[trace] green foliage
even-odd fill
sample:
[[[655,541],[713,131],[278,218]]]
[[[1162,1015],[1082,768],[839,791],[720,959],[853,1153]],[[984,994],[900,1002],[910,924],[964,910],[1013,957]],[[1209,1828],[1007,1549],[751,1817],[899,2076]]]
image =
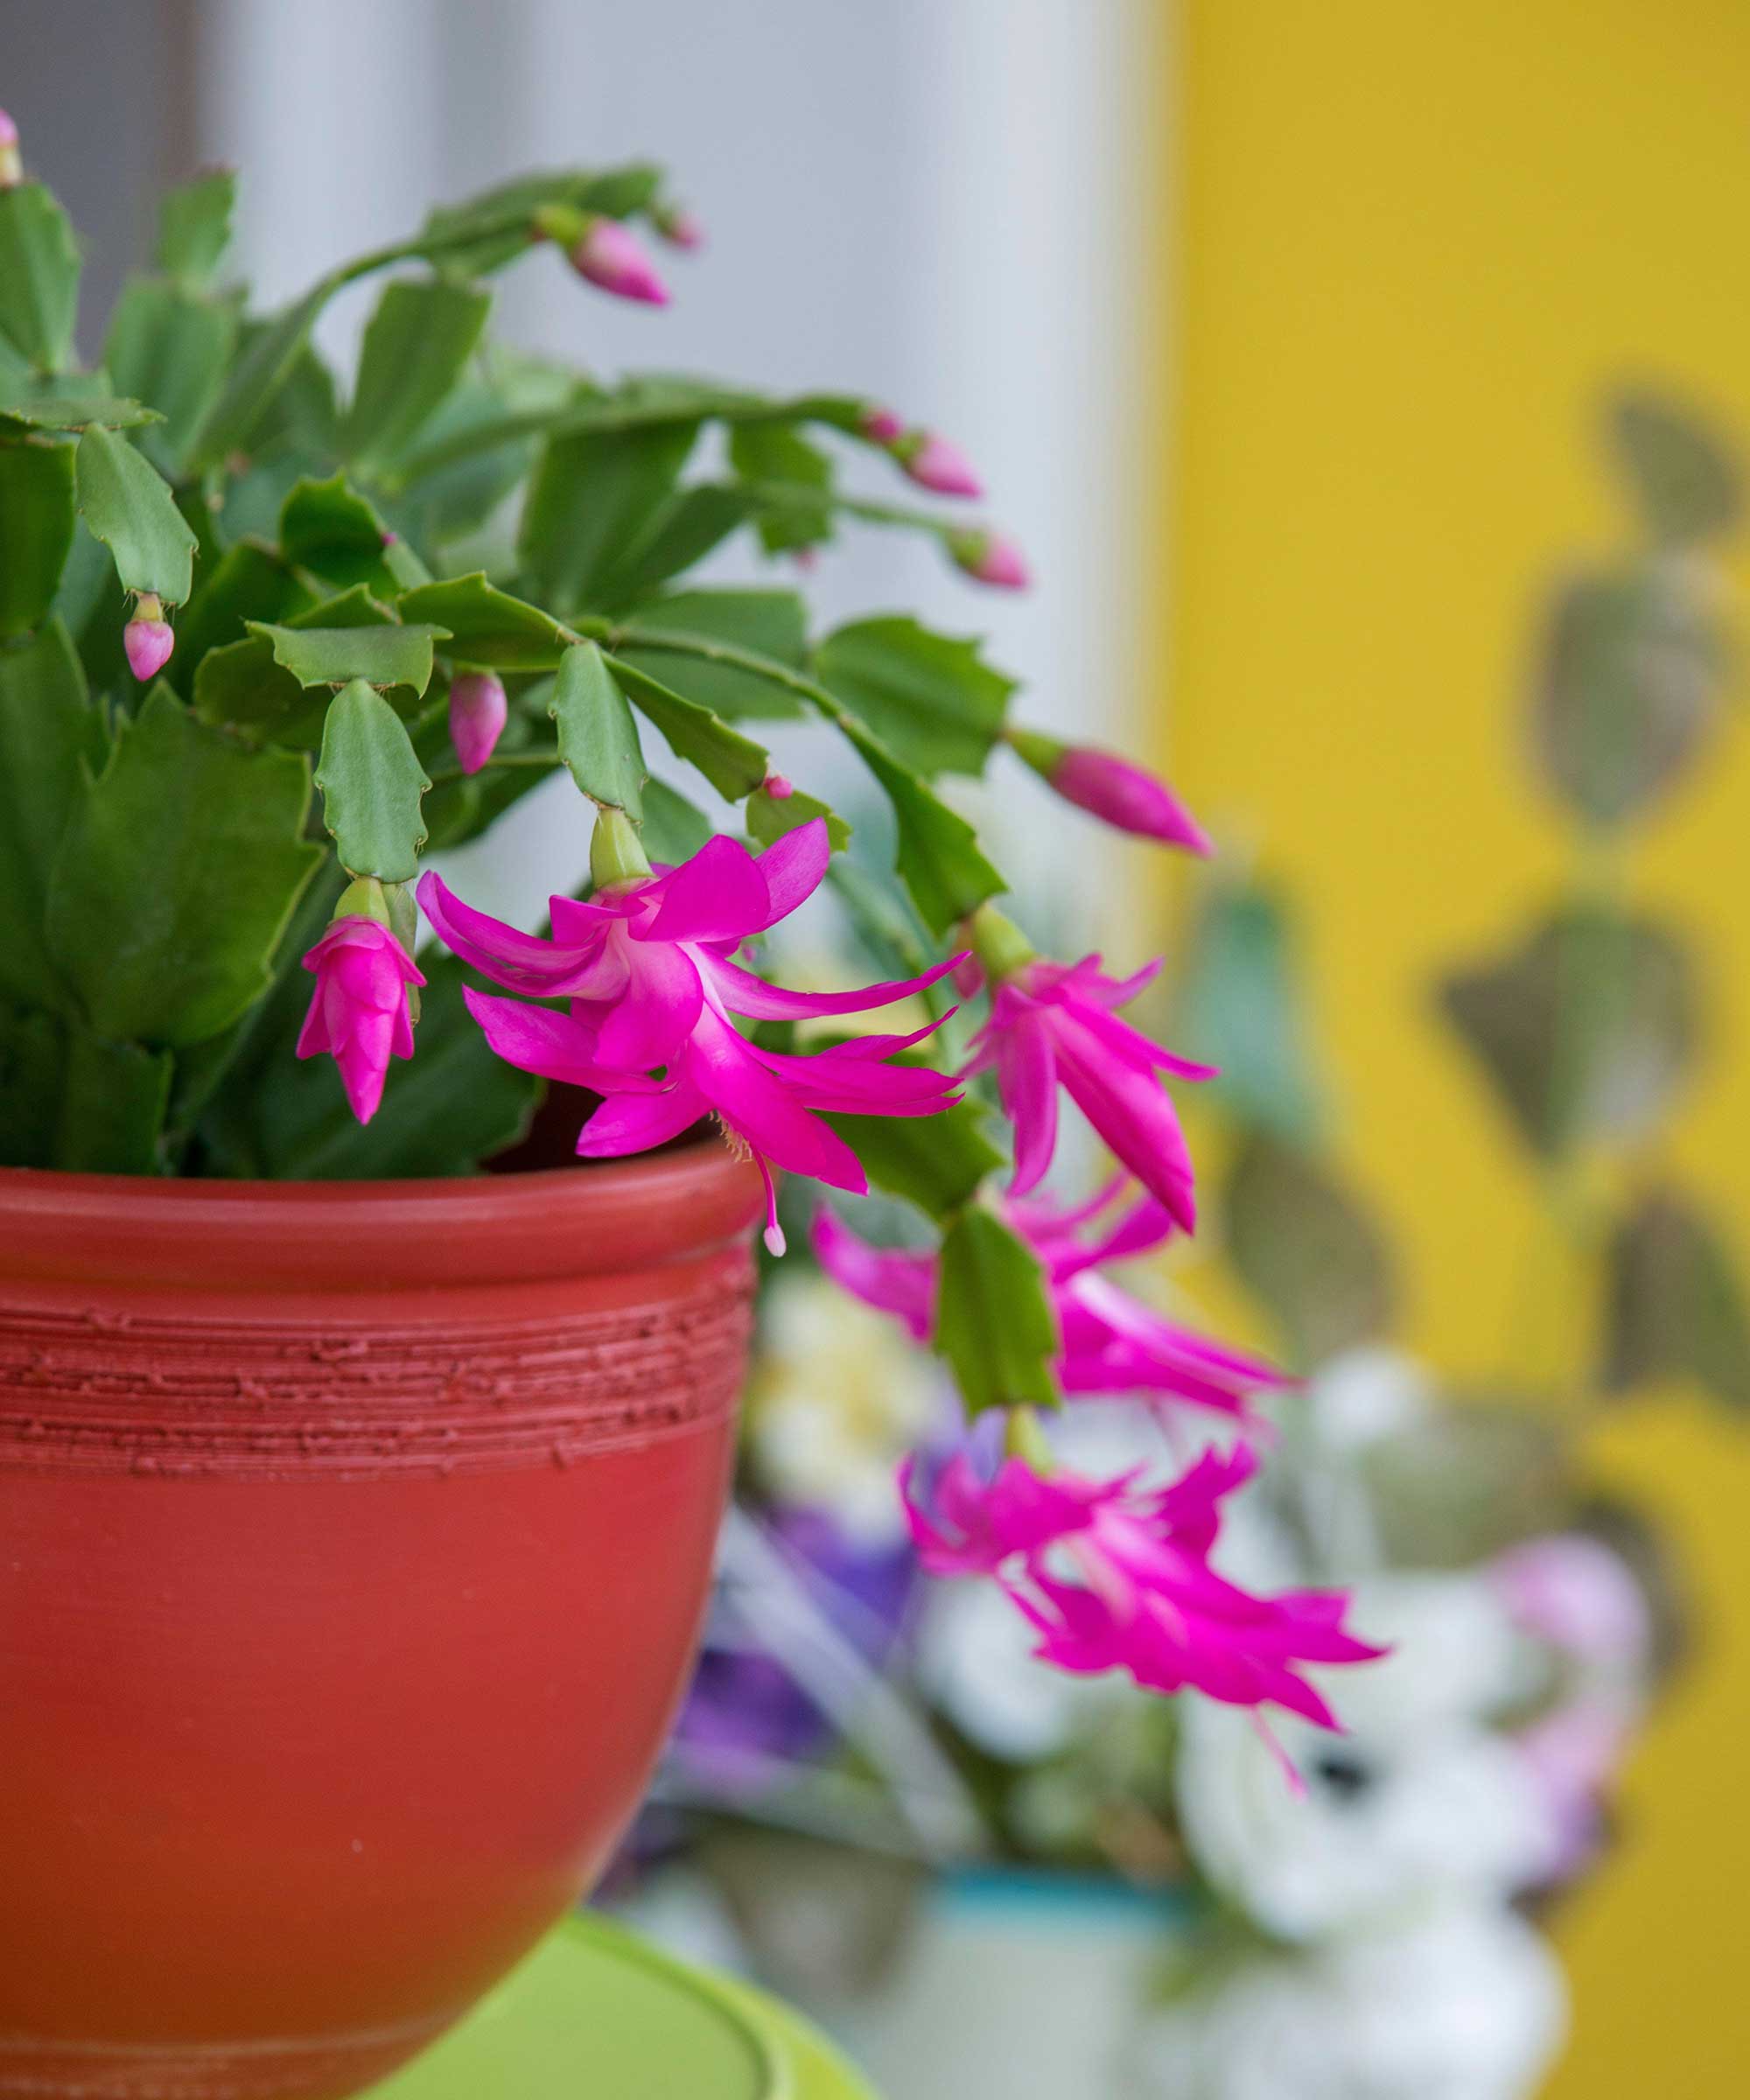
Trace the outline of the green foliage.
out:
[[[1015,682],[983,662],[978,642],[935,634],[909,617],[890,616],[853,622],[826,636],[816,652],[814,668],[820,681],[866,723],[906,766],[926,777],[946,772],[980,774],[1000,730]]]
[[[219,396],[235,344],[238,320],[234,307],[191,292],[179,284],[162,280],[136,279],[127,287],[114,311],[105,346],[105,364],[116,388],[153,402],[164,419],[140,432],[139,446],[160,472],[174,480],[183,472],[191,445]]]
[[[340,439],[341,452],[361,466],[399,458],[454,388],[480,340],[491,304],[491,295],[441,278],[391,282],[384,291],[367,328],[353,401],[342,424]]]
[[[162,206],[156,259],[159,270],[187,289],[203,290],[209,285],[228,250],[236,189],[236,173],[228,168],[209,169],[166,194]]]
[[[642,792],[647,774],[635,720],[625,695],[595,643],[585,642],[570,648],[560,662],[549,711],[556,724],[559,755],[581,792],[599,806],[620,808],[636,823],[643,820]]]
[[[1621,1222],[1613,1239],[1609,1257],[1609,1324],[1601,1382],[1607,1391],[1622,1392],[1672,1379],[1691,1379],[1712,1396],[1737,1411],[1750,1410],[1750,1317],[1732,1258],[1713,1225],[1684,1195],[1662,1187],[1649,1192]]]
[[[1624,393],[1611,404],[1609,424],[1616,464],[1648,536],[1661,546],[1679,548],[1725,534],[1739,524],[1743,508],[1742,477],[1736,461],[1705,424],[1686,410],[1661,396],[1641,391]]]
[[[49,880],[46,917],[49,945],[90,1026],[112,1040],[173,1047],[198,1043],[233,1023],[267,987],[270,959],[298,896],[321,856],[302,836],[311,794],[307,762],[292,753],[246,751],[199,722],[162,682],[152,689],[134,721],[119,723],[107,764],[74,797]]]
[[[797,789],[787,796],[777,798],[762,788],[747,798],[746,820],[749,835],[762,845],[770,844],[787,833],[818,818],[825,820],[830,842],[835,851],[845,849],[850,838],[850,826],[825,803]]]
[[[973,825],[946,804],[923,779],[898,761],[881,742],[853,716],[841,718],[841,727],[886,794],[893,810],[897,833],[895,865],[928,927],[938,935],[944,934],[984,901],[1006,888],[1003,877],[981,851]]]
[[[521,566],[531,592],[565,614],[612,604],[606,590],[615,567],[656,532],[697,436],[696,423],[677,423],[602,434],[579,433],[549,440],[532,479],[524,510],[519,544]]]
[[[76,458],[79,508],[91,534],[108,546],[120,583],[128,592],[156,594],[169,606],[181,606],[190,595],[196,538],[164,480],[128,439],[94,424],[80,436]]]
[[[25,641],[0,648],[0,997],[57,1010],[67,1004],[67,988],[49,942],[46,926],[50,877],[70,817],[83,798],[89,771],[101,765],[105,739],[99,717],[88,700],[83,672],[63,625],[55,620]]]
[[[711,710],[662,683],[644,671],[614,656],[606,660],[631,700],[663,735],[676,756],[695,766],[723,796],[732,801],[746,796],[762,783],[770,766],[767,751],[726,724]]]
[[[992,1211],[975,1205],[962,1211],[949,1225],[942,1242],[938,1306],[934,1348],[950,1365],[969,1412],[976,1413],[990,1406],[1056,1406],[1060,1398],[1051,1367],[1061,1346],[1042,1267],[1025,1241]]]
[[[385,690],[399,687],[422,696],[431,680],[434,643],[447,637],[445,630],[428,624],[400,625],[386,620],[329,626],[281,625],[250,620],[245,623],[250,634],[268,643],[274,662],[302,687],[337,686],[358,680]]]
[[[38,371],[50,374],[64,371],[71,360],[80,273],[79,249],[66,213],[46,188],[35,182],[21,182],[0,191],[0,334],[18,354]]]
[[[72,543],[77,516],[74,452],[69,446],[28,440],[0,443],[0,639],[24,634],[40,625],[55,596]]]
[[[103,1040],[74,1018],[0,1003],[0,1166],[144,1174],[161,1171],[160,1141],[169,1099],[172,1065],[170,1053]]]
[[[1220,1068],[1209,1091],[1242,1123],[1302,1146],[1311,1143],[1320,1120],[1286,910],[1279,896],[1264,887],[1220,881],[1212,885],[1198,916],[1190,956],[1179,990],[1180,1029],[1175,1039],[1184,1052]]]
[[[424,585],[402,594],[397,608],[402,621],[437,623],[452,644],[450,654],[469,665],[507,670],[556,670],[576,638],[560,623],[536,607],[497,589],[481,571],[465,576]]]
[[[985,1133],[984,1110],[975,1102],[967,1102],[930,1117],[887,1117],[830,1114],[826,1118],[853,1148],[874,1186],[912,1203],[937,1223],[943,1223],[970,1202],[984,1179],[1004,1163],[1004,1155]]]
[[[1229,1252],[1240,1276],[1273,1316],[1288,1340],[1294,1362],[1306,1368],[1382,1333],[1390,1323],[1396,1298],[1395,1281],[1386,1248],[1376,1226],[1354,1198],[1311,1156],[1260,1132],[1242,1144],[1224,1192],[1223,1210]]]
[[[808,651],[806,609],[795,592],[774,590],[697,590],[671,592],[642,604],[616,652],[621,661],[654,676],[684,696],[726,718],[780,719],[805,715],[807,704],[793,691],[739,664],[646,646],[640,638],[664,635],[724,642],[801,673],[806,664]]]
[[[1629,1139],[1648,1130],[1666,1110],[1691,1060],[1698,1031],[1697,1000],[1688,955],[1672,935],[1657,925],[1592,905],[1564,908],[1536,930],[1525,943],[1494,963],[1450,976],[1443,989],[1447,1014],[1489,1078],[1522,1138],[1540,1154],[1554,1158],[1583,1143]]]
[[[430,783],[416,754],[405,724],[382,695],[361,677],[354,677],[328,705],[315,782],[324,797],[324,819],[342,866],[353,876],[374,876],[386,882],[406,883],[416,876],[419,850],[427,837],[420,802]],[[352,630],[368,638],[405,630]]]

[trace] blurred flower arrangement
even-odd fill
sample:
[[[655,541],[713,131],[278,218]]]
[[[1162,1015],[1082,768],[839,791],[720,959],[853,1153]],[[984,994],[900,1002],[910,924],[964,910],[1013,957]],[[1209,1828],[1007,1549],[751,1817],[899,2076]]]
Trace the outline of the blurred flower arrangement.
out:
[[[1043,1194],[1026,1168],[1028,1118],[1043,1096],[1006,1071],[1022,1166],[1000,1214],[1041,1264],[1057,1319],[1064,1452],[1090,1588],[1122,1592],[1136,1563],[1206,1537],[1222,1495],[1262,1453],[1255,1488],[1234,1504],[1217,1559],[1234,1597],[1294,1600],[1267,1668],[1280,1741],[1222,1702],[1126,1703],[1096,1665],[1120,1662],[1147,1681],[1146,1654],[1105,1651],[1050,1584],[919,1586],[904,1548],[947,1575],[976,1570],[1055,1511],[946,1472],[929,1507],[892,1495],[892,1470],[918,1443],[951,1449],[940,1385],[918,1346],[934,1334],[940,1264],[891,1206],[864,1232],[822,1203],[808,1236],[821,1274],[792,1270],[771,1293],[712,1643],[671,1750],[643,1858],[704,1861],[760,1959],[826,2007],[902,1989],[905,1918],[926,1915],[931,1880],[970,1861],[1108,1877],[1162,1892],[1149,1980],[1087,2090],[1201,2099],[1511,2100],[1535,2089],[1564,2029],[1563,1980],[1536,1921],[1608,1847],[1614,1776],[1683,1645],[1684,1608],[1670,1550],[1644,1517],[1588,1480],[1585,1438],[1599,1408],[1687,1377],[1735,1409],[1750,1401],[1750,1334],[1733,1264],[1715,1228],[1659,1167],[1659,1138],[1697,1052],[1698,986],[1681,936],[1636,913],[1629,875],[1635,827],[1704,762],[1722,710],[1727,657],[1713,544],[1738,522],[1739,474],[1727,452],[1688,410],[1639,393],[1612,405],[1611,452],[1636,528],[1623,553],[1555,588],[1536,643],[1530,709],[1534,760],[1574,839],[1568,893],[1502,956],[1452,973],[1438,1000],[1535,1165],[1564,1266],[1590,1273],[1573,1348],[1553,1366],[1511,1335],[1492,1390],[1454,1392],[1393,1340],[1398,1286],[1387,1234],[1334,1156],[1287,900],[1221,864],[1206,882],[1171,998],[1179,1039],[1220,1069],[1205,1096],[1225,1130],[1216,1242],[1299,1376],[1198,1336],[1158,1257],[1180,1221],[1170,1175],[1127,1208],[1121,1182],[1075,1207]],[[1326,1598],[1341,1592],[1387,1657],[1343,1679],[1342,1733],[1323,1732],[1319,1662],[1344,1640]],[[822,1878],[870,1914],[864,1934],[798,1935],[783,1923],[794,1891]],[[1166,1497],[1134,1488],[1130,1469],[1214,1440]],[[1199,1586],[1170,1594],[1193,1642],[1202,1614],[1242,1608]],[[1046,1680],[1026,1668],[1030,1649],[1068,1659],[1074,1674]]]

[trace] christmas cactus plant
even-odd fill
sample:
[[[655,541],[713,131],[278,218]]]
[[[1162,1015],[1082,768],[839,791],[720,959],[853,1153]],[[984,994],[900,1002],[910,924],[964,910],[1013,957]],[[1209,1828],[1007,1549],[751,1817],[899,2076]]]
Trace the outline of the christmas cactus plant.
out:
[[[1134,1373],[1172,1405],[1240,1412],[1245,1386],[1270,1374],[1147,1320],[1094,1284],[1101,1260],[1193,1228],[1192,1172],[1166,1082],[1201,1076],[1118,1017],[1150,977],[1042,956],[993,902],[1007,886],[939,779],[980,773],[1003,743],[1068,799],[1120,828],[1202,851],[1203,834],[1160,781],[1009,722],[1012,685],[969,644],[891,615],[815,635],[793,588],[702,588],[690,572],[733,535],[794,556],[853,522],[926,534],[976,583],[1019,587],[1026,566],[1008,540],[959,512],[854,495],[842,478],[858,452],[953,504],[978,492],[956,448],[854,394],[785,397],[667,375],[606,382],[489,343],[490,277],[542,250],[611,297],[667,299],[640,229],[683,249],[698,234],[650,167],[535,176],[433,214],[411,237],[336,268],[284,311],[259,316],[223,277],[234,178],[208,172],[166,200],[154,269],[123,290],[92,367],[74,357],[80,250],[61,206],[23,171],[9,125],[0,189],[0,1164],[35,1168],[286,1180],[466,1173],[517,1139],[544,1082],[572,1087],[584,1158],[642,1153],[713,1119],[764,1171],[906,1198],[939,1236],[934,1256],[905,1272],[907,1318],[956,1374],[971,1414],[1006,1410],[1006,1438],[906,1488],[928,1564],[998,1579],[1060,1665],[1331,1718],[1298,1665],[1362,1658],[1338,1594],[1251,1597],[1210,1569],[1222,1505],[1250,1470],[1242,1446],[1163,1488],[1063,1473],[1047,1429],[1061,1388]],[[831,724],[892,807],[892,881],[843,880],[895,958],[890,981],[827,994],[774,984],[746,948],[827,879],[849,827],[773,768],[760,725],[802,714]],[[592,830],[592,884],[531,931],[489,919],[420,862],[518,818],[522,796],[563,767]],[[1088,1244],[1035,1194],[1054,1152],[1061,1093],[1120,1162],[1120,1222]],[[346,388],[312,346],[313,325],[344,287],[386,276]],[[652,732],[730,824],[647,771]],[[944,1049],[948,975],[983,1020],[959,1057]],[[849,1033],[844,1018],[919,999],[922,1025]],[[890,1272],[844,1241],[853,1287],[878,1296]]]

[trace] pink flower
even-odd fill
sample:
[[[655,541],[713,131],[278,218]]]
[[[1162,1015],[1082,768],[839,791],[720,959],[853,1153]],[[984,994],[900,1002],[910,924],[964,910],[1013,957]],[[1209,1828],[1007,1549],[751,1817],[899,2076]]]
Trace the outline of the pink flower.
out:
[[[16,186],[22,179],[22,165],[19,135],[16,122],[5,110],[0,108],[0,190]]]
[[[1069,746],[1035,732],[1012,728],[1007,734],[1012,746],[1060,796],[1118,830],[1182,847],[1203,858],[1213,853],[1212,842],[1182,802],[1160,778],[1118,756],[1091,747]]]
[[[949,555],[957,566],[974,579],[998,588],[1022,590],[1029,587],[1032,577],[1024,556],[1013,540],[989,529],[949,534],[946,542]]]
[[[137,681],[144,682],[154,677],[170,658],[174,648],[174,634],[163,616],[162,602],[156,595],[142,595],[136,603],[135,617],[125,626],[123,636],[124,649],[132,673]]]
[[[569,260],[579,275],[605,290],[631,300],[659,305],[668,304],[669,293],[644,250],[632,233],[617,220],[599,215],[590,218],[584,229],[569,248]]]
[[[406,988],[424,985],[425,979],[388,927],[361,914],[337,917],[302,960],[304,968],[317,976],[316,990],[295,1051],[300,1059],[327,1052],[336,1059],[354,1114],[360,1124],[368,1124],[379,1107],[390,1056],[410,1058],[414,1050]]]
[[[1572,1533],[1535,1537],[1505,1551],[1491,1564],[1490,1576],[1514,1620],[1533,1636],[1584,1664],[1602,1670],[1637,1675],[1644,1669],[1653,1644],[1652,1618],[1646,1595],[1626,1561],[1600,1541],[1586,1534]]]
[[[593,1089],[606,1098],[584,1127],[577,1148],[583,1157],[621,1157],[666,1143],[710,1113],[754,1155],[766,1180],[768,1245],[781,1252],[771,1166],[862,1194],[868,1185],[858,1157],[817,1111],[892,1116],[933,1115],[960,1098],[953,1079],[933,1069],[885,1061],[931,1032],[857,1039],[807,1056],[764,1050],[740,1033],[732,1016],[778,1021],[861,1012],[909,998],[948,972],[948,962],[914,979],[822,995],[774,987],[732,959],[742,942],[795,911],[822,880],[831,850],[824,821],[818,818],[786,834],[757,858],[734,840],[718,835],[679,869],[600,888],[590,901],[551,899],[552,939],[528,936],[464,905],[431,873],[418,892],[428,918],[455,953],[502,986],[540,998],[568,998],[569,1013],[468,992],[466,1000],[496,1054],[521,1068]]]
[[[1100,1264],[1143,1253],[1167,1238],[1175,1228],[1163,1205],[1146,1198],[1090,1244],[1079,1232],[1128,1186],[1122,1179],[1092,1204],[1068,1212],[1042,1199],[1004,1203],[1002,1213],[1044,1264],[1061,1341],[1056,1376],[1065,1392],[1087,1396],[1141,1395],[1207,1407],[1236,1420],[1249,1421],[1248,1399],[1260,1389],[1280,1389],[1291,1382],[1264,1361],[1221,1346],[1164,1317],[1096,1272]],[[823,1203],[816,1210],[811,1239],[822,1268],[857,1298],[897,1319],[919,1342],[929,1341],[935,1321],[938,1260],[935,1253],[878,1250],[863,1242]]]
[[[901,1469],[900,1491],[922,1564],[929,1573],[992,1578],[1039,1634],[1039,1657],[1075,1675],[1122,1668],[1144,1688],[1169,1693],[1189,1688],[1226,1703],[1254,1708],[1273,1703],[1327,1729],[1340,1726],[1322,1695],[1297,1673],[1297,1665],[1362,1662],[1383,1653],[1344,1630],[1349,1600],[1342,1592],[1295,1592],[1268,1599],[1253,1596],[1215,1573],[1208,1561],[1220,1533],[1222,1501],[1249,1480],[1256,1468],[1250,1450],[1240,1445],[1227,1457],[1208,1452],[1172,1486],[1150,1491],[1133,1472],[1103,1481],[1065,1472],[1043,1476],[1020,1458],[1008,1458],[988,1481],[980,1477],[963,1452],[950,1460],[935,1486],[936,1515],[927,1514],[912,1494],[913,1463]]]
[[[1036,957],[1018,965],[995,986],[990,1018],[975,1037],[962,1078],[994,1068],[1004,1108],[1015,1127],[1015,1168],[1011,1194],[1022,1196],[1037,1186],[1049,1166],[1056,1144],[1058,1086],[1069,1094],[1114,1155],[1185,1230],[1194,1227],[1192,1163],[1176,1112],[1156,1073],[1163,1071],[1188,1081],[1214,1077],[1214,1068],[1177,1057],[1116,1018],[1112,1010],[1130,1001],[1160,970],[1158,960],[1122,983],[1101,975],[1099,956],[1068,966]]]
[[[919,430],[892,441],[890,449],[908,479],[935,494],[976,499],[983,494],[982,485],[969,459],[958,447],[935,433]]]
[[[464,774],[473,774],[482,768],[491,757],[508,719],[508,699],[502,682],[494,673],[488,671],[461,674],[452,682],[449,702],[449,732]]]

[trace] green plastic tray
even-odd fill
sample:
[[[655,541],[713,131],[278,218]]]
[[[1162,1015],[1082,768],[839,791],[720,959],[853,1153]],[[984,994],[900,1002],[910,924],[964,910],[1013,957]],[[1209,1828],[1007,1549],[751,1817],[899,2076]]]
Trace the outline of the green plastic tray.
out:
[[[878,2100],[867,2084],[795,2014],[752,1986],[675,1962],[619,1928],[592,1916],[567,1921],[450,2036],[373,2093],[370,2100]]]

